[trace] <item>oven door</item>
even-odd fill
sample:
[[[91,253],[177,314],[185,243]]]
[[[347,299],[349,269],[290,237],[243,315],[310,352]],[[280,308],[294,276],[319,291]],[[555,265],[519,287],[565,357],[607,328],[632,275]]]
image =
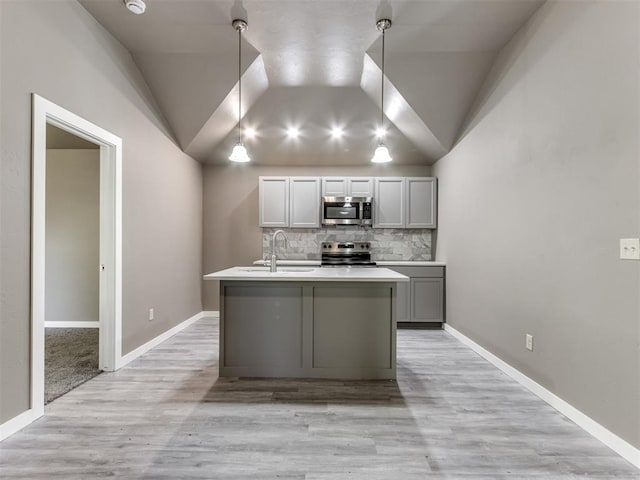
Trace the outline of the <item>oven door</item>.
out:
[[[335,197],[324,197],[322,204],[322,223],[329,225],[359,225],[361,222],[361,204],[357,201],[349,201]]]

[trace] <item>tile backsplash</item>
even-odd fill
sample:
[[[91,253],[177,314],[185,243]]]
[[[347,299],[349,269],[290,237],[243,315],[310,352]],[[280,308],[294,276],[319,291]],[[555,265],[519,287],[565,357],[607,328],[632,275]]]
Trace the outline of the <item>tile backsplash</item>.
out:
[[[359,227],[325,227],[316,229],[283,228],[288,238],[288,247],[284,248],[284,240],[279,236],[276,243],[276,252],[279,259],[297,260],[320,259],[320,246],[323,241],[371,241],[371,252],[373,261],[391,260],[412,261],[426,261],[431,260],[431,230],[421,229],[370,229]],[[271,254],[271,235],[278,229],[263,228],[263,258],[268,258]]]

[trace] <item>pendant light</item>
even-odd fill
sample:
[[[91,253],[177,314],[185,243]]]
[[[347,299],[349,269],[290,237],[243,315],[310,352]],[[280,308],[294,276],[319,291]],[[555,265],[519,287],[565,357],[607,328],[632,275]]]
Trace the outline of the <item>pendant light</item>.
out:
[[[247,29],[247,22],[241,19],[235,19],[232,23],[233,28],[238,32],[238,113],[238,142],[234,147],[229,159],[229,160],[234,162],[245,163],[250,161],[250,158],[245,147],[242,142],[242,127],[241,96],[242,92],[241,83],[241,35],[243,31]]]
[[[380,122],[380,138],[379,144],[375,151],[374,155],[371,159],[371,163],[387,163],[392,161],[392,157],[390,156],[388,148],[383,144],[384,128],[384,83],[385,75],[384,77],[385,54],[385,31],[391,27],[392,23],[390,19],[381,19],[376,22],[376,27],[382,34],[382,50],[381,73],[382,71],[381,80],[381,99]]]

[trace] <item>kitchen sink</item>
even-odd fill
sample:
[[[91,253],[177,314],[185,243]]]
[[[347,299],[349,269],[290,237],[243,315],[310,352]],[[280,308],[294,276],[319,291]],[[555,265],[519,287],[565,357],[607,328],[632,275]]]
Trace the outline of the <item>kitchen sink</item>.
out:
[[[276,273],[280,272],[284,273],[299,273],[312,272],[315,268],[293,267],[278,267],[277,272],[273,272]],[[268,267],[241,267],[236,270],[244,272],[260,272],[271,273]]]

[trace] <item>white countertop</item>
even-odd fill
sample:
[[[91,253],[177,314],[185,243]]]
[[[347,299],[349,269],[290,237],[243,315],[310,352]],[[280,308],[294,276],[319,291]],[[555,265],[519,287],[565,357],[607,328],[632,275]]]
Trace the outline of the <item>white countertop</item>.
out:
[[[322,268],[310,266],[305,268],[300,266],[292,267],[280,266],[277,272],[270,272],[268,267],[252,267],[234,267],[205,275],[204,280],[234,280],[257,281],[292,281],[349,282],[408,282],[410,278],[386,268],[356,267],[326,267]]]
[[[376,265],[381,266],[408,266],[406,267],[415,266],[446,266],[446,262],[434,261],[404,261],[392,260],[390,261],[376,261]]]
[[[393,260],[389,261],[376,261],[376,265],[381,266],[446,266],[446,262],[432,261],[404,261]],[[320,266],[320,260],[278,260],[276,264],[286,266]],[[264,265],[266,264],[265,260],[257,260],[252,263],[255,265]]]

